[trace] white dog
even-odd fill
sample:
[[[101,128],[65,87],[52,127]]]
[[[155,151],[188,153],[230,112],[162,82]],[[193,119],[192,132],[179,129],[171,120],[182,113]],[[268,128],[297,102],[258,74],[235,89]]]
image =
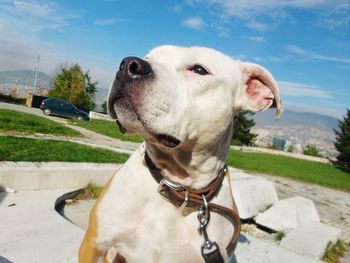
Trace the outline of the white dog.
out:
[[[264,110],[272,106],[276,108],[276,116],[280,116],[281,108],[279,91],[275,81],[269,72],[255,64],[236,61],[218,51],[201,47],[186,48],[171,46],[161,46],[153,50],[143,59],[128,57],[123,60],[110,90],[108,100],[108,109],[111,116],[116,119],[122,132],[139,134],[146,140],[109,182],[91,212],[89,226],[79,252],[79,263],[86,263],[103,261],[108,262],[229,262],[238,237],[240,227],[225,165],[232,134],[232,123],[234,114],[243,110],[255,112]]]

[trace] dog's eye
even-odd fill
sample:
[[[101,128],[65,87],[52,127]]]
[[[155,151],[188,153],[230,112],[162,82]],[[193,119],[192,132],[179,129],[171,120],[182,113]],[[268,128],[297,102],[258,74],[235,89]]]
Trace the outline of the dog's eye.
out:
[[[209,73],[205,68],[200,65],[194,65],[194,66],[190,68],[190,70],[197,74],[202,75],[208,75]]]

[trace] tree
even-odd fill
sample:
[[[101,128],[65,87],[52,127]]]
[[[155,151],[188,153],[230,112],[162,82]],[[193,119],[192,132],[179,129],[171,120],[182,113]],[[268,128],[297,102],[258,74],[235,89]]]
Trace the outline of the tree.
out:
[[[59,72],[55,77],[53,81],[52,86],[48,93],[49,97],[63,98],[75,104],[87,107],[87,108],[92,109],[95,107],[94,98],[97,91],[97,82],[92,82],[88,71],[84,73],[79,65],[75,63],[75,65],[68,67],[61,67]]]
[[[89,74],[89,71],[86,71],[84,75],[86,82],[86,90],[85,88],[86,94],[86,98],[85,96],[86,101],[85,102],[88,108],[93,109],[94,109],[96,105],[95,105],[94,101],[95,93],[97,92],[97,88],[98,82],[92,82],[91,77]]]
[[[255,123],[253,119],[249,119],[245,116],[248,115],[252,115],[252,113],[248,112],[239,112],[234,116],[233,125],[233,133],[231,141],[231,144],[236,145],[238,145],[243,146],[241,145],[252,146],[255,141],[257,136],[258,135],[250,132],[251,128],[255,125]]]
[[[101,106],[102,108],[102,112],[107,114],[107,101],[104,101]]]
[[[318,148],[314,145],[312,145],[308,144],[303,150],[303,154],[306,155],[318,157],[323,157],[321,153],[319,152]]]
[[[18,91],[16,87],[12,87],[9,93],[9,96],[13,98],[17,98],[18,94]]]
[[[338,157],[337,155],[338,162],[346,167],[350,167],[350,111],[348,108],[346,114],[343,118],[343,121],[338,120],[338,124],[339,130],[334,129],[335,134],[336,136],[336,140],[334,144],[339,153]]]

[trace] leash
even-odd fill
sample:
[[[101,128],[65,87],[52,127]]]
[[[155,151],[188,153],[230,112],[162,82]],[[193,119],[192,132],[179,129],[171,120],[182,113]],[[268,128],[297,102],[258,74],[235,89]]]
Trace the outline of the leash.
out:
[[[219,247],[216,242],[210,240],[206,231],[206,227],[210,219],[210,212],[214,212],[226,218],[235,227],[230,241],[226,247],[226,251],[229,257],[233,254],[237,244],[241,228],[240,218],[237,213],[233,210],[223,206],[211,203],[210,202],[218,193],[221,188],[223,180],[228,171],[226,164],[222,170],[220,170],[217,177],[204,189],[196,190],[171,181],[164,178],[160,170],[151,160],[147,152],[145,152],[145,161],[148,168],[155,181],[159,184],[158,191],[162,196],[176,207],[180,208],[183,212],[184,207],[189,208],[194,210],[198,210],[199,230],[201,234],[203,234],[205,240],[201,248],[202,255],[206,263],[210,263],[215,262],[219,263],[224,262],[221,255]]]

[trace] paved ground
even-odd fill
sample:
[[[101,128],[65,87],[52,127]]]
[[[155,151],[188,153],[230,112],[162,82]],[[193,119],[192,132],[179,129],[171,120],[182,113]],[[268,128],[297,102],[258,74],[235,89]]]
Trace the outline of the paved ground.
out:
[[[0,192],[0,224],[1,228],[0,241],[0,263],[29,263],[33,262],[44,263],[70,263],[76,262],[77,252],[83,236],[84,231],[80,228],[70,223],[58,214],[54,209],[54,205],[57,198],[63,194],[71,191],[71,189],[63,189],[59,190],[28,191],[13,193],[8,193]]]

